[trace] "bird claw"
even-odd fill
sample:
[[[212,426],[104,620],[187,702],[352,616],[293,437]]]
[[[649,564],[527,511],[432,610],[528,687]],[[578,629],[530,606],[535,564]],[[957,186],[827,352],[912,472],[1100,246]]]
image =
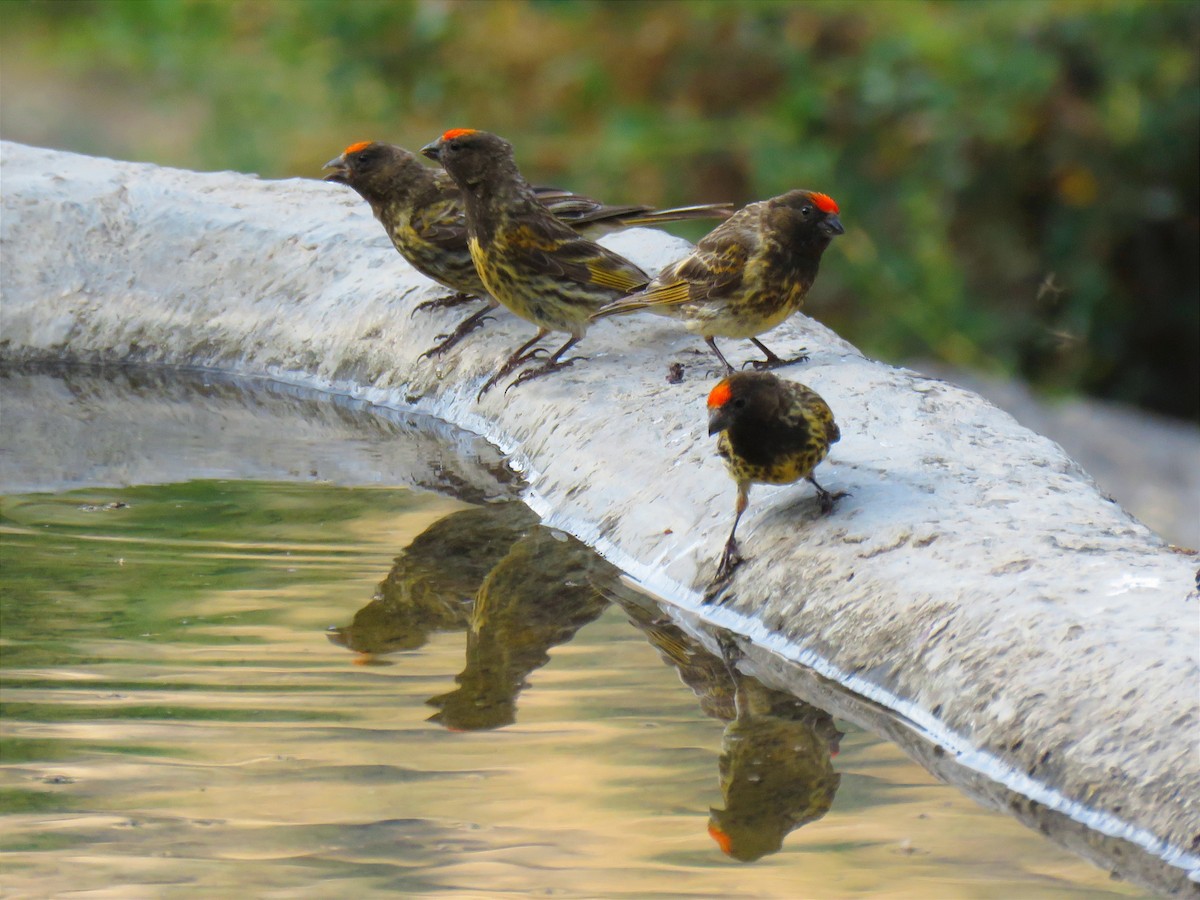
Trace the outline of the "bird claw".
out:
[[[485,393],[511,372],[536,355],[537,347],[535,350],[523,355],[510,358],[487,380],[477,393],[476,402],[480,401]]]
[[[481,316],[473,315],[459,325],[454,331],[437,335],[436,339],[442,342],[419,355],[418,360],[439,356],[454,346],[470,333],[482,326],[487,320],[494,320],[493,316],[485,315]]]
[[[715,602],[722,605],[731,601],[733,596],[722,596],[725,590],[729,585],[736,569],[744,562],[744,558],[738,553],[736,541],[730,540],[725,547],[715,575],[705,592],[703,602],[707,604]]]
[[[569,367],[577,361],[583,361],[588,359],[587,357],[576,356],[563,360],[548,362],[536,368],[525,371],[506,387],[505,393],[524,382],[538,378],[557,370]]]
[[[784,359],[773,354],[769,355],[766,359],[758,360],[751,360],[743,364],[743,369],[750,367],[758,371],[768,371],[777,368],[808,361],[810,357],[805,353],[802,353],[789,359]]]
[[[481,401],[485,393],[493,387],[500,379],[504,375],[500,372],[496,372],[487,380],[477,393],[476,398],[476,402]]]
[[[480,327],[488,321],[494,321],[496,317],[486,315],[476,319],[474,316],[467,320],[452,332],[436,334],[435,339],[440,341],[454,337],[459,337],[468,333]],[[466,322],[470,323],[469,328]]]
[[[732,633],[723,630],[717,630],[714,636],[721,653],[722,658],[731,676],[737,678],[736,663],[745,656]]]
[[[821,513],[827,515],[832,512],[836,501],[844,497],[850,496],[850,492],[844,491],[831,492],[823,490],[818,495]]]
[[[410,318],[414,317],[417,312],[456,307],[478,299],[474,295],[458,292],[449,296],[423,302],[417,305],[410,314]]]

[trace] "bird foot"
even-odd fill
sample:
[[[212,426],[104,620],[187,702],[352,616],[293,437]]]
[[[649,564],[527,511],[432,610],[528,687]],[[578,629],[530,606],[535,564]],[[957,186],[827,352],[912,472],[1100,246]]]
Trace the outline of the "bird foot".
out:
[[[744,364],[743,368],[750,367],[758,371],[766,371],[785,366],[807,361],[810,357],[803,352],[789,359],[782,358],[773,353],[768,353],[767,358],[760,360],[751,360]]]
[[[738,553],[736,542],[731,539],[725,547],[715,575],[705,592],[703,602],[707,604],[715,602],[722,604],[729,602],[733,597],[722,595],[731,582],[735,570],[744,562],[744,558]]]
[[[536,347],[526,353],[517,352],[506,361],[485,383],[478,392],[476,398],[477,402],[482,399],[483,395],[505,377],[524,364],[546,354],[546,349]]]
[[[846,496],[850,496],[850,492],[844,491],[830,492],[823,489],[818,492],[818,500],[822,514],[827,515],[832,512],[836,501]]]
[[[739,646],[733,633],[722,629],[715,632],[714,636],[721,652],[722,658],[730,675],[737,680],[737,662],[744,658],[744,654]]]
[[[495,320],[492,316],[476,314],[465,320],[453,331],[449,333],[438,334],[436,338],[441,342],[420,355],[417,359],[433,358],[444,353],[461,341],[466,336],[483,325],[487,320]]]
[[[479,299],[473,295],[457,292],[448,296],[422,302],[415,307],[410,315],[412,318],[418,312],[457,307]]]
[[[569,367],[577,361],[586,361],[587,357],[575,356],[564,360],[548,360],[542,365],[524,372],[505,388],[505,393],[523,383],[543,376],[552,372]]]

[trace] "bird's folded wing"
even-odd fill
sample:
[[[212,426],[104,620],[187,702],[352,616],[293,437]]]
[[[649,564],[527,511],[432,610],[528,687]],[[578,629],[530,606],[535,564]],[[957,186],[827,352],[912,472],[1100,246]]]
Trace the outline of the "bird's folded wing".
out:
[[[456,197],[447,197],[416,210],[411,219],[412,228],[427,242],[439,247],[460,252],[466,248],[468,235],[465,214],[462,206]]]

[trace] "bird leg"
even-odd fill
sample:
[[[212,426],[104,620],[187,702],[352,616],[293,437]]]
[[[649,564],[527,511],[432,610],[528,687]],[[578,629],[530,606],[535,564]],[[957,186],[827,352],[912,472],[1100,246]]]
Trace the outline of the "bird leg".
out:
[[[829,514],[833,509],[835,501],[845,496],[850,495],[845,491],[840,491],[832,493],[825,489],[814,478],[811,474],[806,478],[817,490],[820,507],[822,514]]]
[[[758,347],[767,357],[763,360],[751,360],[746,365],[758,370],[768,370],[796,363],[807,361],[809,357],[806,353],[802,352],[798,355],[790,359],[783,359],[772,351],[756,338],[751,337],[750,341]]]
[[[713,635],[721,652],[721,656],[729,676],[735,688],[735,706],[742,681],[736,664],[745,657],[733,634],[723,629],[715,630]]]
[[[726,543],[720,560],[714,582],[728,582],[736,568],[745,561],[738,551],[738,545],[732,533]]]
[[[505,392],[522,383],[545,375],[551,372],[571,366],[574,362],[587,359],[587,357],[574,356],[564,360],[560,358],[564,353],[578,342],[581,338],[573,336],[561,347],[550,356],[542,365],[524,372],[507,387]]]
[[[738,551],[738,547],[735,535],[737,526],[748,504],[749,484],[739,483],[735,509],[735,519],[718,565],[717,572],[705,596],[705,602],[711,602],[719,592],[730,580],[735,570],[745,560]]]
[[[477,296],[463,292],[456,292],[448,296],[422,302],[415,307],[410,315],[410,318],[420,311],[457,307],[466,303],[479,299]]]
[[[539,328],[536,335],[516,350],[487,381],[480,389],[477,395],[477,403],[485,393],[503,378],[521,365],[546,351],[539,348],[529,350],[547,334],[548,330]]]
[[[489,319],[494,318],[488,314],[495,308],[489,304],[464,320],[450,333],[436,335],[441,342],[423,353],[418,359],[435,357],[445,352],[462,340],[467,334],[480,327]]]
[[[735,370],[726,359],[717,346],[714,337],[708,336],[705,341],[719,359],[724,366],[726,370],[725,374],[733,374]]]

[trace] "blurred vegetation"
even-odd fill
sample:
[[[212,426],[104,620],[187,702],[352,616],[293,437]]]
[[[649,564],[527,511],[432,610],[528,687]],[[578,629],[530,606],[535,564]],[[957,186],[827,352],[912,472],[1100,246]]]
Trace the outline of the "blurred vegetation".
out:
[[[870,353],[893,361],[922,356],[1024,377],[1051,390],[1078,390],[1194,419],[1200,412],[1200,68],[1200,4],[1193,2],[1025,2],[754,3],[494,0],[490,2],[76,0],[0,4],[4,91],[0,134],[9,139],[166,164],[318,177],[320,165],[352,140],[381,139],[415,148],[451,126],[481,127],[511,138],[527,175],[618,202],[752,201],[796,187],[820,188],[838,199],[848,231],[829,253],[808,310]]]

